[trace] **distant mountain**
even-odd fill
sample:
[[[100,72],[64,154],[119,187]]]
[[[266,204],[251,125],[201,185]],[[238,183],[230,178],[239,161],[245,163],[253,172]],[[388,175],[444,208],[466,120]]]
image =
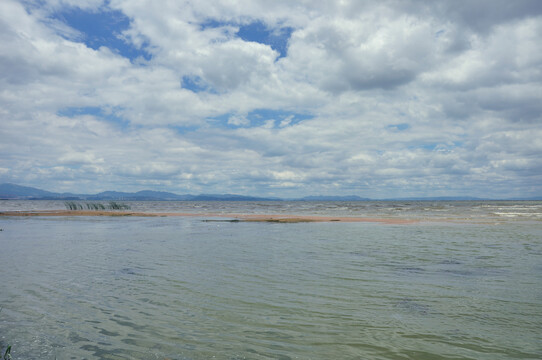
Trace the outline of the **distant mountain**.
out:
[[[517,200],[534,201],[542,201],[542,196],[538,196],[536,197],[526,198],[510,199],[511,200]]]
[[[136,196],[145,198],[149,198],[165,200],[176,200],[180,201],[185,200],[190,200],[194,196],[189,194],[183,195],[179,195],[172,193],[168,192],[154,191],[148,190],[145,190],[135,193]]]
[[[186,200],[191,200],[192,195],[178,195],[173,193],[145,190],[134,193],[121,192],[113,191],[107,191],[99,193],[95,195],[89,195],[85,198],[88,200],[137,200],[141,201],[150,200],[175,200],[179,201]]]
[[[86,194],[56,193],[34,188],[5,183],[0,185],[0,199],[33,199],[37,200],[46,199],[75,200],[88,200],[117,201],[121,200],[148,201],[152,200],[157,201],[170,201],[174,200],[179,201],[269,201],[282,200],[277,198],[271,198],[247,196],[231,194],[207,194],[193,195],[189,194],[181,195],[165,192],[145,190],[134,193],[111,191],[107,191],[92,195]]]
[[[386,199],[384,200],[397,201],[477,201],[492,200],[490,199],[486,199],[474,197],[464,196],[458,196],[454,197],[446,196],[443,196],[439,197],[420,197],[400,198],[396,198]]]
[[[0,184],[0,198],[8,199],[15,198],[25,198],[39,196],[48,196],[53,194],[53,193],[46,191],[30,187],[21,186],[13,184],[8,183]]]
[[[354,195],[348,195],[346,196],[307,196],[299,199],[297,200],[308,201],[367,201],[372,200],[368,198],[364,198]]]
[[[197,195],[187,194],[179,195],[174,193],[148,190],[145,190],[133,193],[127,192],[107,191],[96,194],[55,193],[31,187],[22,186],[8,183],[0,184],[0,199],[30,199],[43,200],[47,199],[70,200],[91,200],[114,201],[148,201],[152,200],[157,201],[281,201],[284,199],[269,197],[259,197],[230,194],[201,194]],[[492,200],[466,196],[458,197],[420,197],[381,199],[377,201],[475,201]],[[370,201],[374,199],[364,198],[355,195],[341,196],[334,196],[321,195],[317,196],[308,196],[296,199],[287,199],[295,201]],[[542,200],[541,196],[526,198],[506,199],[509,200],[523,200],[525,201]]]
[[[66,199],[79,198],[79,195],[68,193],[56,193],[43,190],[31,187],[22,186],[8,183],[3,183],[5,184],[0,184],[0,199],[37,199],[35,198],[44,199]]]
[[[270,198],[258,197],[248,196],[229,194],[202,194],[195,196],[189,200],[198,201],[278,201],[283,200],[278,198]]]

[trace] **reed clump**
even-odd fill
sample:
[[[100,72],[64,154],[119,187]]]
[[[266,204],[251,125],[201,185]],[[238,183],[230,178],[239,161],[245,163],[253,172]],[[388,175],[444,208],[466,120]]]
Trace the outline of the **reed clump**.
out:
[[[65,202],[65,205],[68,210],[81,210],[83,209],[82,204],[74,202]]]
[[[88,210],[104,210],[106,209],[104,205],[100,203],[87,203],[86,206]]]
[[[109,208],[115,210],[126,210],[130,209],[130,206],[122,203],[117,203],[113,201],[109,202]]]
[[[88,203],[84,203],[72,201],[67,201],[69,202],[65,202],[65,205],[68,210],[97,210],[95,211],[102,210],[126,210],[130,209],[130,206],[126,204],[120,203],[114,202],[116,201],[111,201],[107,204],[98,203],[94,202]]]

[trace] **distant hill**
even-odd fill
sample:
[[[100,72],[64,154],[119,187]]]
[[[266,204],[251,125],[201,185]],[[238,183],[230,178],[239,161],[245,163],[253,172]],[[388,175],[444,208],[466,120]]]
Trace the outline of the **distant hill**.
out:
[[[173,193],[145,190],[134,193],[111,191],[102,192],[94,195],[89,195],[85,198],[88,200],[137,200],[141,201],[150,200],[164,200],[162,201],[175,200],[179,201],[186,200],[191,200],[192,195],[178,195]]]
[[[72,200],[131,201],[203,201],[280,201],[285,200],[280,198],[266,197],[259,197],[231,194],[198,194],[200,195],[184,194],[181,195],[168,192],[145,190],[132,193],[130,192],[107,191],[96,194],[87,194],[57,193],[31,187],[17,185],[15,184],[5,183],[0,185],[0,199],[28,199],[43,200],[47,199]],[[400,198],[380,199],[377,201],[475,201],[492,200],[466,196],[458,197],[418,197]],[[319,196],[310,196],[294,199],[287,199],[294,201],[370,201],[374,199],[360,197],[355,195],[339,196],[317,195]],[[536,197],[512,199],[507,200],[526,200],[524,201],[542,200],[541,196]]]
[[[33,199],[37,198],[42,199],[64,199],[77,198],[80,196],[69,193],[56,193],[43,190],[31,187],[21,186],[9,183],[0,184],[0,199]]]
[[[339,196],[323,196],[319,195],[321,196],[307,196],[299,199],[297,200],[308,201],[369,201],[372,199],[367,198],[363,198],[355,195]]]
[[[538,197],[524,198],[520,198],[516,200],[536,201],[542,201],[542,196],[536,196]]]
[[[230,194],[202,194],[194,196],[189,200],[198,201],[281,201],[284,200],[279,198],[261,197],[257,197],[240,195]]]
[[[152,200],[157,201],[271,201],[282,200],[277,198],[271,198],[247,196],[231,194],[207,194],[193,195],[189,194],[181,195],[165,192],[146,190],[133,193],[112,191],[107,191],[96,194],[83,194],[61,193],[55,193],[35,188],[6,183],[0,185],[0,199],[32,199],[37,200],[48,199],[71,200],[99,200],[116,201],[121,200],[148,201]]]
[[[397,198],[387,199],[385,200],[400,201],[475,201],[492,200],[490,199],[486,199],[474,197],[464,196],[459,196],[453,197],[447,196],[444,196],[440,197],[417,197],[401,198]]]

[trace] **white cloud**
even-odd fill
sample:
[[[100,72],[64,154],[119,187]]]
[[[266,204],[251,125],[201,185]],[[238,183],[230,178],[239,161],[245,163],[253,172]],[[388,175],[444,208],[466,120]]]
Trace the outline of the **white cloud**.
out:
[[[88,151],[84,152],[78,152],[71,149],[68,152],[60,156],[58,160],[59,164],[90,164],[103,163],[105,159],[101,158],[97,159],[94,154]]]
[[[233,115],[229,117],[227,123],[231,125],[238,126],[246,126],[250,124],[250,120],[247,119],[246,116],[238,115]]]
[[[295,73],[322,88],[332,92],[338,92],[352,90],[364,90],[378,88],[393,88],[413,81],[420,72],[427,70],[434,56],[434,32],[430,23],[421,21],[415,17],[402,16],[398,18],[390,18],[383,22],[380,16],[374,15],[350,19],[338,18],[334,19],[320,18],[314,21],[307,27],[294,33],[290,45],[290,56],[285,60]]]
[[[230,1],[166,2],[136,1],[69,1],[23,2],[5,0],[0,3],[0,165],[0,180],[77,192],[112,189],[139,190],[146,186],[178,192],[235,192],[292,196],[319,193],[355,194],[372,197],[448,194],[519,196],[539,194],[542,189],[541,153],[542,75],[542,10],[539,2],[438,2],[401,1],[365,2],[242,1],[233,6]],[[123,12],[131,23],[122,33],[126,42],[153,55],[150,60],[125,58],[115,49],[86,47],[83,35],[52,15],[71,7],[97,13],[111,8]],[[240,27],[258,21],[273,29],[293,28],[285,58],[269,45],[241,40],[236,34]],[[282,111],[281,115],[259,119],[248,116],[257,109]],[[191,89],[186,79],[192,79],[200,89]],[[312,115],[299,122],[294,114]]]

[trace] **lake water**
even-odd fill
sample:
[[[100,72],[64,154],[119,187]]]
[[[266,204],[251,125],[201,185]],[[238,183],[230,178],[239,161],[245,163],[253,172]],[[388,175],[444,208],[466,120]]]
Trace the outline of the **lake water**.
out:
[[[128,202],[134,211],[216,213],[270,213],[414,218],[430,220],[408,225],[365,223],[298,223],[294,224],[206,222],[209,217],[0,217],[0,347],[3,352],[11,344],[13,359],[406,359],[541,359],[542,351],[542,202],[419,202],[300,203],[290,202],[250,203],[222,203]],[[62,202],[0,201],[0,211],[65,208]]]

